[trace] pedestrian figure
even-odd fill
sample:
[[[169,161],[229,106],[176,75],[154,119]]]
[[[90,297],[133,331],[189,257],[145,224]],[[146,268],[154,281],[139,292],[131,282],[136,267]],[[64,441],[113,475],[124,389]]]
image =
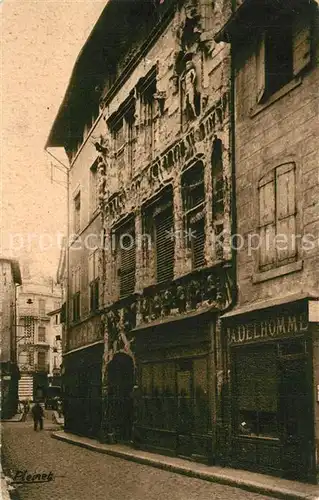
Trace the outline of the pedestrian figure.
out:
[[[43,428],[43,420],[44,414],[43,409],[39,403],[40,402],[36,402],[32,409],[32,413],[34,424],[34,430],[37,431],[38,425],[39,424],[41,431]]]

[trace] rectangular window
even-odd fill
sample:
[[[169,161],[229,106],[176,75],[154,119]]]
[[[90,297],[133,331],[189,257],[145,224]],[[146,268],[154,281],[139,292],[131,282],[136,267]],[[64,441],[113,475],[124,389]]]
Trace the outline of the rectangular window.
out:
[[[183,199],[184,217],[185,221],[184,223],[186,239],[191,252],[192,266],[193,270],[199,268],[205,265],[205,200],[204,177],[204,164],[200,161],[185,172],[182,177],[182,187]]]
[[[41,326],[39,326],[38,329],[38,341],[41,342],[46,342],[46,331],[45,327]]]
[[[172,200],[166,206],[160,207],[160,209],[155,212],[154,220],[155,236],[156,262],[156,275],[158,283],[173,279],[174,275],[174,248],[175,244],[174,229],[174,221]]]
[[[42,317],[46,315],[46,301],[44,299],[40,299],[39,302],[39,316]]]
[[[91,215],[95,212],[98,207],[98,196],[97,191],[98,187],[97,183],[98,181],[97,162],[96,160],[90,169],[90,211]]]
[[[266,27],[260,37],[258,44],[256,60],[257,80],[257,101],[262,102],[285,85],[296,76],[300,74],[311,62],[311,20],[310,9],[306,7],[299,12],[295,12],[292,17],[286,14],[284,18],[282,16],[275,19],[271,25]]]
[[[71,285],[72,291],[72,320],[77,322],[80,318],[80,284],[81,272],[79,267],[73,269],[72,274],[72,281]]]
[[[89,257],[89,285],[90,305],[90,309],[92,312],[98,310],[99,306],[99,251],[97,248]]]
[[[132,109],[129,114],[127,116],[128,138],[128,162],[131,168],[131,172],[134,167],[134,164],[136,156],[136,143],[137,139],[136,134],[136,128],[134,114]]]
[[[259,183],[259,206],[260,228],[260,267],[265,270],[274,265],[280,265],[288,263],[292,261],[296,258],[297,251],[296,244],[296,221],[295,166],[293,163],[287,163],[279,166],[261,179]]]
[[[129,174],[130,176],[135,159],[136,145],[135,108],[132,103],[131,99],[125,103],[117,113],[115,118],[113,118],[109,125],[113,138],[114,156],[116,167],[118,171],[120,181],[123,182],[123,177],[128,168],[130,169]]]
[[[154,131],[155,109],[155,102],[154,95],[156,92],[156,73],[154,72],[147,80],[144,85],[141,95],[142,119],[142,123],[144,131],[144,140],[145,152],[147,156],[151,159],[154,146]]]
[[[81,193],[79,192],[74,199],[74,229],[75,233],[78,233],[80,230],[80,226],[81,220],[80,222],[81,210]]]
[[[130,223],[122,227],[117,232],[117,258],[119,282],[119,292],[121,298],[134,293],[135,287],[136,257],[135,227],[134,218]]]

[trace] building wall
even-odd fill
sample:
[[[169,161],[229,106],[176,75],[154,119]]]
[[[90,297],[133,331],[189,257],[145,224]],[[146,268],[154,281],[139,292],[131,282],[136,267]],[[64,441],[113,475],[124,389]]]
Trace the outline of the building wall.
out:
[[[49,335],[48,341],[49,341],[51,348],[49,352],[49,376],[60,375],[60,368],[62,361],[62,327],[60,315],[60,310],[57,311],[50,316],[50,329],[48,333]],[[55,338],[60,335],[60,341]]]
[[[302,9],[292,24],[293,30],[299,22],[307,36],[301,44],[293,46],[293,64],[296,59],[310,61],[287,83],[271,95],[258,102],[262,72],[259,65],[261,56],[257,49],[260,39],[257,34],[248,38],[243,33],[241,41],[239,31],[244,27],[238,26],[233,44],[235,84],[235,156],[237,232],[239,236],[237,254],[237,277],[239,314],[241,306],[255,305],[258,314],[258,303],[268,299],[274,299],[304,292],[318,296],[319,282],[319,192],[318,117],[318,97],[319,69],[317,64],[319,51],[318,37],[319,15],[318,8],[313,6],[310,16]],[[294,164],[295,180],[295,213],[296,228],[291,236],[296,236],[296,256],[280,265],[279,261],[262,270],[260,250],[255,248],[261,241],[261,216],[260,195],[263,179],[270,178],[275,168],[288,163]],[[308,355],[309,368],[314,363],[313,369],[314,391],[318,380],[318,328],[309,326],[309,338],[313,330],[312,360]],[[317,398],[313,394],[314,421],[315,435],[318,436],[318,409]],[[279,196],[274,207],[275,212],[280,208],[281,200]],[[313,474],[313,461],[315,455],[311,455],[309,470]],[[308,52],[304,52],[305,43],[311,43]],[[270,195],[263,201],[271,207]],[[311,391],[308,377],[306,390]],[[285,304],[282,310],[289,310],[289,304]],[[268,250],[269,255],[273,248],[270,244]],[[268,309],[267,313],[270,318],[272,310]],[[236,324],[235,316],[229,318]],[[278,242],[277,249],[283,243]]]
[[[319,225],[319,215],[318,122],[318,92],[319,70],[315,62],[318,58],[318,29],[314,29],[313,47],[314,45],[313,64],[300,78],[300,82],[296,79],[296,86],[289,91],[283,93],[282,97],[274,102],[262,105],[256,104],[257,86],[257,74],[255,44],[249,43],[235,51],[236,93],[236,185],[237,231],[243,239],[244,247],[237,251],[239,304],[246,304],[257,300],[289,293],[296,293],[303,289],[318,290],[319,282],[319,252],[318,247]],[[296,170],[297,233],[300,239],[296,266],[297,272],[287,272],[291,269],[278,268],[272,279],[267,279],[267,273],[260,273],[258,266],[258,251],[249,252],[248,238],[255,234],[259,236],[259,214],[258,181],[276,166],[290,161],[295,162]],[[318,28],[318,16],[313,20]],[[301,241],[303,237],[305,242],[302,249]]]
[[[7,261],[0,261],[0,329],[1,351],[1,362],[6,362],[12,360],[12,355],[15,355],[12,351],[12,344],[11,340],[13,332],[14,314],[15,288],[11,267],[11,263]]]
[[[57,309],[61,306],[61,293],[59,288],[45,283],[39,283],[31,282],[24,282],[23,286],[19,289],[18,302],[18,329],[17,333],[18,341],[18,363],[19,367],[22,372],[35,372],[38,368],[39,362],[38,353],[41,352],[45,353],[45,358],[44,363],[40,363],[43,368],[47,371],[51,354],[51,350],[53,347],[53,337],[50,325],[50,318],[47,314],[51,311]],[[31,332],[31,336],[26,338],[26,330],[24,326],[24,316],[29,316],[33,318],[32,322],[33,326]],[[39,327],[44,327],[46,332],[39,331]],[[30,298],[33,304],[26,304]],[[38,301],[43,301],[44,308],[42,310],[42,304]],[[45,333],[45,338],[40,336]]]
[[[213,40],[213,34],[221,23],[223,12],[223,2],[216,2],[214,11],[212,6],[203,1],[196,4],[200,18],[199,26],[202,31],[202,51],[198,42],[192,45],[192,60],[196,73],[196,90],[200,93],[201,111],[198,117],[188,123],[182,118],[183,98],[181,94],[181,88],[185,67],[180,71],[178,59],[186,54],[187,50],[181,48],[181,40],[185,26],[188,3],[178,10],[173,19],[130,75],[112,100],[106,103],[103,113],[104,123],[103,134],[108,147],[102,204],[103,208],[103,224],[108,242],[112,242],[112,229],[114,224],[124,220],[130,214],[136,215],[136,234],[141,234],[141,219],[138,210],[165,186],[171,185],[174,193],[174,216],[176,229],[182,228],[181,174],[182,168],[197,154],[203,154],[205,169],[205,187],[207,204],[205,255],[208,267],[217,260],[213,244],[213,233],[211,215],[212,194],[210,177],[212,146],[214,138],[222,139],[223,147],[224,179],[225,184],[224,251],[224,258],[229,259],[230,213],[231,185],[228,101],[225,107],[223,119],[218,124],[218,113],[229,96],[229,50],[227,45],[216,44]],[[115,149],[110,121],[130,95],[139,93],[139,87],[153,67],[156,71],[156,93],[164,95],[162,103],[155,101],[154,140],[151,157],[145,147],[140,102],[138,97],[135,102],[136,142],[135,161],[131,168],[127,165],[119,169],[118,162],[114,159]],[[109,244],[105,252],[105,275],[109,277],[105,282],[105,305],[110,304],[119,298],[116,272],[116,268]],[[183,249],[182,236],[175,245],[175,278],[191,271],[190,260]],[[136,291],[155,283],[155,278],[142,262],[142,251],[137,252]],[[205,116],[215,122],[203,140],[197,138],[200,134],[199,125]],[[186,151],[184,156],[178,151],[184,138]],[[169,167],[164,163],[176,155]],[[187,134],[195,132],[196,138]],[[187,145],[194,140],[195,146]],[[101,184],[103,190],[103,178]]]

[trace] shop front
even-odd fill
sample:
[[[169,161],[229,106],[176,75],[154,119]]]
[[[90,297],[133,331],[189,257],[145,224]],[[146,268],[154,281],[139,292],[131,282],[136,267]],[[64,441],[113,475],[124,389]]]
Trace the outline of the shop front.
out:
[[[134,426],[134,443],[144,449],[170,455],[183,457],[204,462],[210,462],[212,453],[212,430],[211,415],[213,402],[212,397],[211,357],[212,315],[205,315],[194,318],[154,325],[136,332],[137,382],[139,389],[136,418]]]
[[[63,365],[63,397],[65,424],[65,430],[73,433],[90,437],[99,437],[101,424],[101,382],[103,347],[103,342],[99,342],[94,345],[71,352],[64,356]]]
[[[300,480],[313,480],[315,473],[315,432],[313,390],[313,349],[312,326],[308,319],[308,304],[307,299],[281,305],[247,312],[238,310],[222,316],[222,332],[227,343],[228,355],[228,366],[230,370],[231,402],[230,426],[231,430],[231,465]]]

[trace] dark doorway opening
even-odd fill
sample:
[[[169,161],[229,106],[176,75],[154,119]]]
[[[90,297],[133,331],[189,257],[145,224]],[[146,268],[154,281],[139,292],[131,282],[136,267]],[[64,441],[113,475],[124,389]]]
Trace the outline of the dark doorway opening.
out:
[[[134,365],[131,357],[123,353],[119,353],[114,356],[113,360],[109,363],[108,372],[108,415],[109,433],[115,433],[116,441],[125,442],[129,442],[132,438],[133,414],[133,401],[132,394],[134,382]]]

